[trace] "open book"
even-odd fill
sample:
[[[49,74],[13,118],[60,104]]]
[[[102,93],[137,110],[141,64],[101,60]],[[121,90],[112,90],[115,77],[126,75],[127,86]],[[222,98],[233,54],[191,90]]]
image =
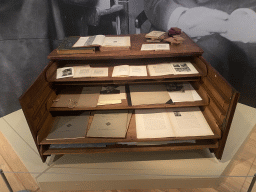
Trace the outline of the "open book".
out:
[[[174,62],[170,63],[164,63],[160,64],[148,65],[147,66],[150,76],[156,76],[171,75],[175,75],[192,74],[197,74],[199,73],[196,69],[191,62]]]
[[[130,40],[130,36],[117,36],[107,37],[103,35],[98,35],[94,36],[80,37],[77,41],[72,47],[74,48],[83,47],[100,47],[101,52],[102,51],[117,50],[126,50],[130,49],[131,45]]]
[[[112,77],[120,77],[137,76],[147,76],[147,71],[146,66],[136,66],[122,65],[118,65],[120,66],[115,66],[113,70]]]
[[[156,138],[175,137],[198,136],[214,135],[214,134],[203,115],[201,111],[198,107],[192,107],[190,108],[181,108],[159,109],[147,109],[135,110],[136,124],[136,131],[138,139],[143,138]]]

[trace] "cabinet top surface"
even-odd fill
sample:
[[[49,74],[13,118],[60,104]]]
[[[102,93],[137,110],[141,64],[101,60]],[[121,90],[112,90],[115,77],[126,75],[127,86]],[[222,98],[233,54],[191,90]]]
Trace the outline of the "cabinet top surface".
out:
[[[94,52],[96,53],[78,54],[68,54],[66,55],[57,53],[56,49],[51,52],[48,56],[48,59],[53,60],[88,60],[111,59],[128,59],[145,58],[168,57],[191,56],[198,56],[202,55],[203,51],[198,45],[194,42],[184,33],[180,34],[185,40],[182,44],[178,45],[170,45],[170,50],[168,51],[141,51],[141,48],[142,44],[151,44],[147,42],[146,41],[145,34],[138,34],[130,35],[131,39],[131,46],[130,50],[122,51],[105,51],[103,52],[99,51]],[[124,36],[128,36],[126,35],[121,35]]]

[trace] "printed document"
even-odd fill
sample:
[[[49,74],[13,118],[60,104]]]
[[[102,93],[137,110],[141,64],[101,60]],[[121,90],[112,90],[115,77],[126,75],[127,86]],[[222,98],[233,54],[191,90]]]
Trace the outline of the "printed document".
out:
[[[73,78],[89,77],[91,77],[92,69],[92,67],[91,69],[89,65],[87,66],[80,66],[74,67],[74,74]]]
[[[147,65],[149,72],[150,76],[160,76],[174,74],[174,70],[173,69],[170,65],[169,63],[165,63],[161,64],[157,64],[151,65]]]
[[[182,137],[185,136],[199,136],[214,135],[214,134],[211,129],[203,115],[201,111],[198,107],[192,107],[188,108],[175,108],[177,109],[171,108],[167,109],[170,120],[176,136]]]
[[[90,68],[92,69],[91,76],[92,77],[108,77],[108,68],[106,67],[102,67],[104,68]]]
[[[173,137],[199,136],[205,136],[214,135],[214,134],[207,122],[202,113],[198,107],[192,107],[188,108],[180,108],[158,109],[145,109],[135,110],[136,128],[137,138],[152,138]]]
[[[74,68],[72,67],[66,67],[62,68],[58,68],[57,71],[56,75],[56,79],[71,77],[73,77],[74,73]]]
[[[137,76],[147,76],[147,73],[146,66],[136,66],[122,65],[118,65],[120,66],[115,66],[112,74],[112,77],[120,77]]]
[[[135,110],[136,126],[137,139],[146,138],[158,138],[169,137],[173,137],[175,136],[167,113],[166,113],[165,109],[143,109],[139,110]]]
[[[199,73],[193,65],[192,63],[188,62],[174,62],[176,63],[171,63],[171,66],[173,70],[175,75],[184,74],[197,74]]]

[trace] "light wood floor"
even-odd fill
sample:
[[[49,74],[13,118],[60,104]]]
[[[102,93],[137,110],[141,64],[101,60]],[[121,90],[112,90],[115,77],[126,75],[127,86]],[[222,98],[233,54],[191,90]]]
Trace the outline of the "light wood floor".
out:
[[[246,176],[253,176],[256,172],[256,130],[255,126],[252,132],[237,153],[232,161],[228,170],[225,174],[232,177],[225,178],[221,184],[216,188],[185,189],[161,189],[139,190],[106,190],[103,192],[168,192],[228,192],[232,191],[237,192],[246,192],[250,184],[252,177],[234,177],[239,175]],[[41,192],[36,182],[32,176],[28,173],[28,171],[1,132],[0,133],[0,168],[4,171],[7,178],[14,192],[27,189],[33,192]],[[0,177],[0,192],[7,192],[9,191],[4,182]],[[256,183],[254,189],[252,190],[256,192]],[[16,172],[15,174],[9,172]]]

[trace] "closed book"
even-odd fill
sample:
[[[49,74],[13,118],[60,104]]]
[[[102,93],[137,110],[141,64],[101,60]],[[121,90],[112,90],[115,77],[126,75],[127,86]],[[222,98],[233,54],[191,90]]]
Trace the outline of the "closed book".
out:
[[[61,43],[57,49],[56,49],[58,54],[76,54],[91,53],[95,53],[95,47],[73,47],[73,45],[77,42],[80,37],[78,36],[72,36],[70,37],[66,37]]]

